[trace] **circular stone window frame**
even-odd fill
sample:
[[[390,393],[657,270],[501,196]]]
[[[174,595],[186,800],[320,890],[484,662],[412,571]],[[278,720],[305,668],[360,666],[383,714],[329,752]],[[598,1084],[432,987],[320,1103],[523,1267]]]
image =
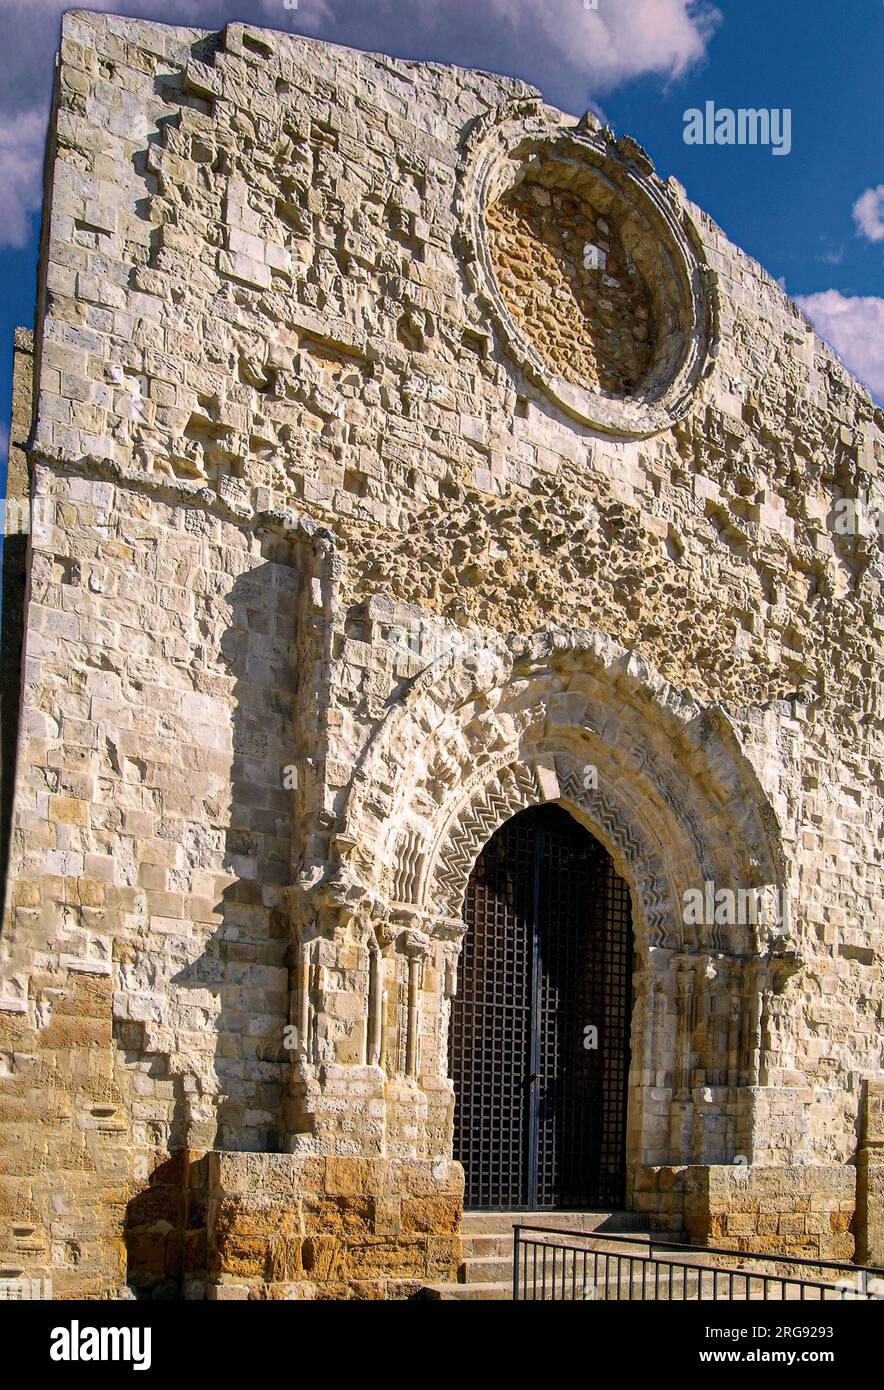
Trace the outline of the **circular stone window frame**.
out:
[[[536,102],[501,107],[479,120],[466,141],[460,167],[456,210],[460,221],[459,249],[470,287],[487,307],[508,355],[528,378],[571,417],[606,433],[643,438],[666,430],[688,413],[699,382],[712,371],[718,350],[718,305],[715,274],[706,263],[700,236],[689,216],[677,184],[662,182],[642,148],[626,136],[617,140],[589,114],[575,125]],[[652,298],[657,342],[650,369],[629,396],[618,396],[575,384],[556,374],[524,331],[503,298],[492,262],[485,210],[518,185],[525,176],[557,164],[562,166],[562,187],[592,186],[624,241],[645,246],[638,269]],[[654,262],[650,276],[644,272],[648,262]]]

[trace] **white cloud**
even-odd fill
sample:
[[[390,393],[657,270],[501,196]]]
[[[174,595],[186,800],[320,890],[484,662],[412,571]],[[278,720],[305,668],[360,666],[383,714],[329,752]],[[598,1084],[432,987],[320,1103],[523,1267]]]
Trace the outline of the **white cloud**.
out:
[[[866,190],[854,203],[852,211],[859,233],[872,242],[884,241],[884,184]]]
[[[796,302],[807,315],[816,330],[835,350],[848,368],[866,384],[879,402],[884,406],[884,299],[875,297],[845,296],[835,289],[796,298]]]
[[[0,187],[4,191],[0,203],[0,245],[19,247],[25,245],[31,233],[30,214],[39,207],[41,192],[41,176],[44,138],[47,117],[45,111],[31,110],[8,116],[0,114]]]
[[[587,10],[579,0],[414,0],[406,7],[401,0],[300,0],[296,11],[277,0],[149,0],[85,0],[87,8],[214,30],[234,18],[265,27],[300,32],[333,42],[415,58],[456,63],[522,77],[543,90],[546,99],[578,114],[620,83],[645,73],[676,80],[705,56],[707,42],[720,17],[709,0],[599,0],[598,10]],[[0,0],[0,245],[22,245],[28,238],[30,214],[38,208],[43,131],[48,113],[53,54],[58,44],[60,16],[72,0]]]
[[[707,42],[721,16],[707,0],[601,0],[597,9],[587,11],[580,0],[454,0],[413,0],[408,10],[373,0],[302,0],[293,26],[303,32],[375,49],[393,46],[396,52],[431,57],[435,46],[440,59],[518,75],[541,87],[548,99],[585,109],[591,93],[600,94],[635,76],[652,73],[669,79],[678,78],[705,56]],[[279,14],[282,0],[261,0],[264,11]]]
[[[581,0],[423,0],[414,0],[406,7],[398,0],[299,0],[298,9],[288,10],[282,0],[241,0],[232,8],[227,0],[91,0],[84,8],[133,15],[205,28],[220,27],[234,17],[260,26],[296,31],[337,42],[444,61],[454,45],[464,54],[456,61],[512,73],[512,57],[524,66],[547,65],[552,60],[582,77],[586,86],[604,90],[638,74],[654,73],[677,79],[705,55],[707,41],[721,17],[710,0],[599,0],[597,9],[586,9]],[[55,26],[70,0],[3,0],[3,9],[24,23],[38,15]]]
[[[519,54],[524,66],[554,58],[598,88],[608,88],[637,74],[656,73],[678,78],[705,55],[706,43],[721,17],[711,0],[598,0],[598,9],[587,10],[581,0],[425,0],[414,0],[406,7],[398,0],[299,0],[298,9],[288,10],[282,0],[241,0],[232,8],[228,0],[91,0],[84,8],[186,24],[204,29],[219,28],[234,18],[265,27],[296,31],[377,51],[413,52],[413,56],[448,61],[437,52],[456,43],[465,55],[460,61],[511,73],[508,56]],[[1,0],[9,27],[41,21],[47,34],[57,39],[59,16],[70,7],[69,0]],[[29,56],[19,51],[4,62],[0,54],[0,71]]]

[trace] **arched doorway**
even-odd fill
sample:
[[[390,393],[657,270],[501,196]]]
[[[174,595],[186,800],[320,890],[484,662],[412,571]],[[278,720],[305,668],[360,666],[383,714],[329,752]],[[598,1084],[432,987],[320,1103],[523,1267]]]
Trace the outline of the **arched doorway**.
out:
[[[449,1031],[449,1064],[455,1092],[454,1156],[465,1168],[467,1208],[527,1209],[616,1209],[624,1203],[626,1114],[633,954],[629,891],[604,847],[559,805],[549,804],[519,812],[491,837],[473,867],[464,905],[465,934]]]

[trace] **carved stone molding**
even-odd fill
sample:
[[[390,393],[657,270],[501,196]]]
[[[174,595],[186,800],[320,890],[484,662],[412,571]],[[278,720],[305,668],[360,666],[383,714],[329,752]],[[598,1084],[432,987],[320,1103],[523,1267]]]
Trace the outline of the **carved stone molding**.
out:
[[[616,856],[620,852],[634,886],[639,875],[651,923],[661,914],[649,901],[663,892],[658,871],[639,871],[638,842],[669,868],[669,896],[674,905],[683,890],[713,879],[717,886],[775,887],[783,882],[784,857],[776,815],[723,710],[702,705],[668,685],[649,665],[602,634],[554,629],[530,639],[497,637],[479,652],[445,655],[421,672],[390,710],[361,760],[332,842],[340,862],[387,902],[457,915],[460,903],[446,891],[445,876],[453,873],[467,831],[458,823],[475,801],[476,835],[493,832],[511,810],[550,799],[537,780],[537,769],[571,757],[576,773],[562,765],[563,788],[555,794],[575,805]],[[580,765],[596,765],[598,793],[572,785]],[[732,950],[750,949],[742,939],[694,943]],[[440,891],[427,891],[440,854]],[[448,829],[455,840],[449,852],[441,846]]]
[[[470,284],[487,308],[509,357],[521,371],[571,417],[603,430],[634,437],[648,436],[668,428],[688,411],[698,383],[712,371],[718,343],[718,301],[715,275],[704,259],[701,239],[693,226],[684,197],[676,182],[659,180],[647,155],[632,139],[616,138],[590,114],[575,128],[540,105],[522,101],[502,105],[477,122],[464,145],[458,184],[457,205],[461,226],[457,244]],[[496,275],[488,225],[488,210],[525,181],[544,189],[562,189],[624,234],[624,257],[651,292],[659,337],[649,368],[635,390],[624,397],[588,381],[572,381],[557,373],[508,304]]]
[[[537,758],[528,753],[523,762],[507,764],[482,782],[440,833],[437,851],[431,862],[423,890],[424,898],[437,912],[454,917],[461,910],[470,872],[484,844],[511,816],[529,806],[557,800],[582,813],[591,828],[598,833],[629,880],[640,903],[642,918],[653,947],[675,946],[672,929],[677,917],[663,867],[647,839],[612,794],[584,786],[583,765],[569,753],[561,752],[553,757]]]

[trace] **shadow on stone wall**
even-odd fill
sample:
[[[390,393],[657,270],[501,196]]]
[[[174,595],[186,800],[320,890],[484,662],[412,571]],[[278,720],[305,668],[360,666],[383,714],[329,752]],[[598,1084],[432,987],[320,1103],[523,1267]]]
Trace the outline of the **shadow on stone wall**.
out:
[[[21,692],[24,600],[26,587],[27,534],[8,534],[2,537],[2,613],[0,624],[0,765],[0,918],[4,912],[10,844]]]
[[[128,1202],[125,1230],[129,1285],[139,1298],[179,1298],[189,1277],[198,1280],[205,1263],[205,1221],[196,1156],[210,1149],[277,1152],[289,1064],[283,1031],[288,1020],[289,929],[280,894],[292,881],[293,792],[284,785],[284,769],[294,761],[295,643],[301,577],[289,543],[268,535],[261,550],[274,558],[233,579],[225,592],[206,601],[206,623],[195,617],[203,632],[219,602],[229,606],[231,619],[210,662],[193,668],[194,688],[223,691],[231,706],[229,773],[224,787],[205,780],[202,823],[185,824],[188,866],[196,873],[216,873],[216,891],[207,905],[193,893],[190,931],[202,937],[199,953],[169,971],[170,960],[190,951],[171,939],[165,960],[144,955],[140,968],[154,990],[166,994],[167,1020],[116,1023],[115,1031],[136,1108],[142,1095],[130,1085],[138,1072],[157,1082],[154,1093],[165,1098],[163,1119],[146,1125],[156,1140],[148,1183]],[[153,1050],[172,1028],[174,1051]]]
[[[147,1184],[127,1205],[125,1234],[128,1284],[137,1297],[155,1300],[180,1300],[195,1286],[201,1289],[206,1279],[207,1253],[207,1215],[205,1161],[203,1156],[182,1150],[156,1166]]]

